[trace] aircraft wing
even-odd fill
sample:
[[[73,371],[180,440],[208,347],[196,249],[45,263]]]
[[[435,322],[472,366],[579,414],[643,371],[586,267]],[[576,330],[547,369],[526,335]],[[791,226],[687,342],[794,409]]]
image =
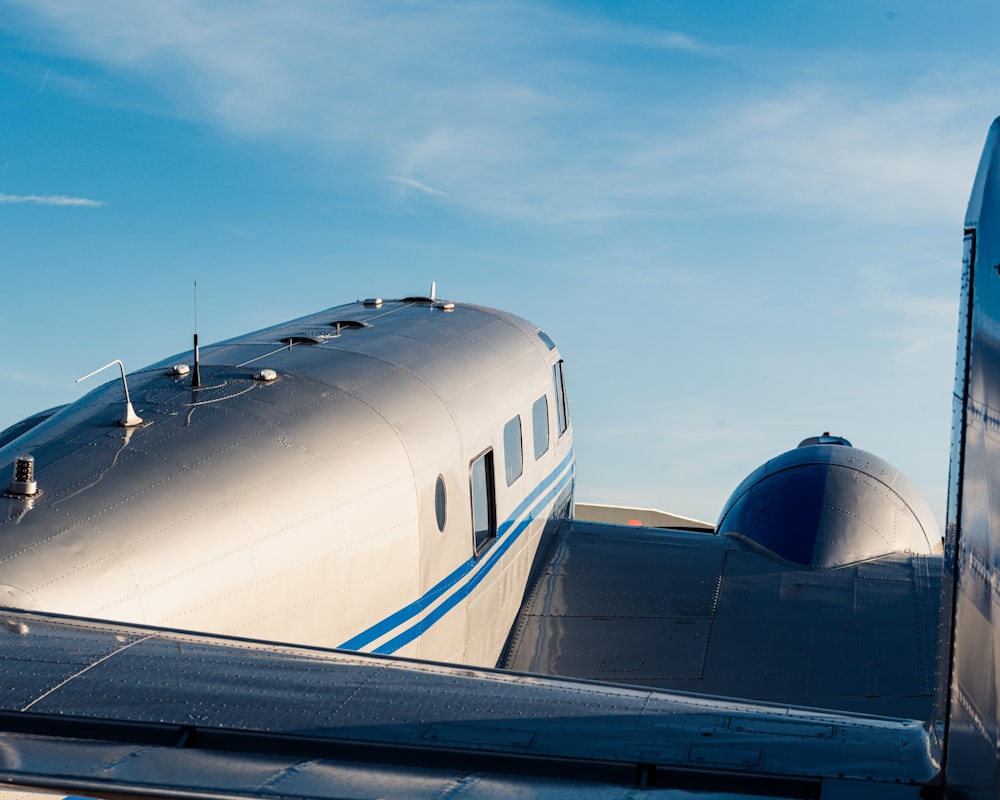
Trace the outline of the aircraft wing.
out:
[[[567,520],[561,523],[540,555],[521,610],[499,666],[513,670],[920,719],[929,719],[935,695],[938,626],[941,592],[941,555],[896,554],[826,570],[792,564],[738,537]]]
[[[918,796],[919,785],[936,774],[935,744],[920,723],[809,710],[334,651],[285,646],[8,610],[0,627],[0,779],[5,785],[109,797],[496,797],[500,796],[631,797],[641,786],[670,798],[701,790],[718,796],[853,797]]]

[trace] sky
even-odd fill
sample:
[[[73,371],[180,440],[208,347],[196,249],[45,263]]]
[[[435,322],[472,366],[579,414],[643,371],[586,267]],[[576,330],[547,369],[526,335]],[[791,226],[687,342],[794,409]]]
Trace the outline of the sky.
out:
[[[427,294],[504,308],[541,325],[561,347],[575,429],[579,500],[653,507],[712,521],[738,482],[759,464],[811,435],[831,431],[892,462],[923,491],[940,521],[944,520],[963,217],[986,129],[1000,110],[1000,62],[995,45],[1000,6],[994,2],[640,2],[300,2],[0,0],[0,270],[3,286],[0,428],[94,388],[75,379],[118,357],[130,371],[190,347],[196,280],[200,340],[215,341],[359,298]]]

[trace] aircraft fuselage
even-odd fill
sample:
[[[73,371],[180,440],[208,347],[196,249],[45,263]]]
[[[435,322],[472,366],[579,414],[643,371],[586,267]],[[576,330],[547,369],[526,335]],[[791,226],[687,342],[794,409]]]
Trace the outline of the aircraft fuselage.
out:
[[[332,646],[483,665],[495,664],[522,599],[528,571],[548,519],[570,514],[574,473],[572,431],[566,411],[560,355],[538,328],[513,315],[475,306],[414,299],[346,305],[201,349],[199,388],[175,363],[192,355],[173,357],[129,376],[128,387],[141,425],[123,427],[124,394],[121,379],[110,381],[0,448],[0,475],[9,475],[19,453],[34,456],[36,494],[23,494],[14,483],[0,499],[0,599],[5,605],[287,642]]]

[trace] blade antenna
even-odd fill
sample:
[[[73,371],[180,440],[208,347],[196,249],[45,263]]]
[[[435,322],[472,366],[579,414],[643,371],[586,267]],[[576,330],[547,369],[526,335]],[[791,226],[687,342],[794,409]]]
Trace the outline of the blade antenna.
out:
[[[197,307],[197,281],[194,281],[194,325],[193,348],[193,364],[191,388],[201,388],[199,347],[198,338]]]

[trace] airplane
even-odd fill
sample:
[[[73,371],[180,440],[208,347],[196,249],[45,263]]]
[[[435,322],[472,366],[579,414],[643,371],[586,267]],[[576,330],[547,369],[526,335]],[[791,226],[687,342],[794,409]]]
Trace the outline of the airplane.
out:
[[[244,637],[528,671],[911,716],[928,714],[933,697],[940,538],[932,514],[916,488],[884,462],[835,436],[810,439],[751,474],[721,517],[718,537],[678,530],[626,531],[566,523],[574,490],[573,434],[559,350],[542,330],[507,313],[422,297],[345,305],[200,350],[196,366],[172,358],[98,388],[75,403],[18,429],[4,450],[13,454],[5,523],[0,516],[0,592],[16,607]],[[791,617],[810,627],[809,646],[786,636],[789,590],[800,595]],[[751,658],[762,686],[752,692],[744,673]],[[810,590],[775,589],[777,580],[807,582]],[[893,686],[872,688],[886,670],[895,677]],[[571,580],[561,565],[585,560]],[[866,591],[879,602],[855,602]],[[828,589],[815,588],[819,569]]]
[[[439,797],[552,796],[581,797],[995,797],[1000,789],[997,628],[993,623],[1000,545],[1000,487],[995,487],[1000,384],[1000,118],[991,127],[967,212],[947,522],[943,549],[932,517],[915,488],[887,463],[830,434],[810,438],[755,470],[736,488],[713,531],[632,524],[645,512],[619,508],[604,522],[575,517],[573,441],[562,356],[542,329],[505,312],[425,297],[359,301],[173,358],[99,387],[72,405],[36,415],[0,435],[0,467],[12,475],[0,512],[0,582],[5,602],[0,629],[0,782],[13,787],[114,797]]]

